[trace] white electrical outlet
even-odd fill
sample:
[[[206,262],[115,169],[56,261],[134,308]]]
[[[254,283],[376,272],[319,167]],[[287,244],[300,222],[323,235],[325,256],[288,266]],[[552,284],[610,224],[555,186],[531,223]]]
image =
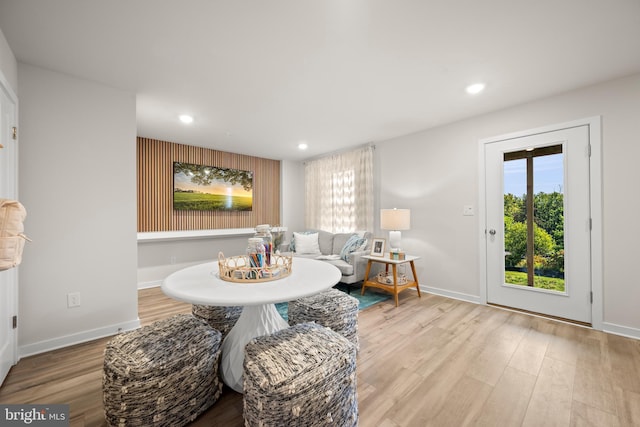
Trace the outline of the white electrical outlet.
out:
[[[177,258],[176,260],[176,256],[171,256],[170,259],[170,263],[172,264],[176,264]]]
[[[80,292],[75,292],[73,293],[68,293],[67,298],[67,300],[68,308],[79,307],[81,304]]]

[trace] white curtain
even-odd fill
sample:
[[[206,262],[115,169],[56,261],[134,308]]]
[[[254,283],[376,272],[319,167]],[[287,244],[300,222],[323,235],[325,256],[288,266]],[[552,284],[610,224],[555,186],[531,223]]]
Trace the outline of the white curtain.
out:
[[[357,231],[361,230],[372,231],[374,226],[373,202],[373,146],[363,148],[310,161],[305,164],[305,227],[319,229],[335,233]]]

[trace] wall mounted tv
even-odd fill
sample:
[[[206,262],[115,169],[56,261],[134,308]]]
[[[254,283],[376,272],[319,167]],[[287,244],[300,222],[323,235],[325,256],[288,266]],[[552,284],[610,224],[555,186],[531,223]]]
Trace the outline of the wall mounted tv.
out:
[[[175,210],[208,211],[252,211],[252,204],[253,172],[241,170],[223,168],[179,162],[173,162],[173,206]]]

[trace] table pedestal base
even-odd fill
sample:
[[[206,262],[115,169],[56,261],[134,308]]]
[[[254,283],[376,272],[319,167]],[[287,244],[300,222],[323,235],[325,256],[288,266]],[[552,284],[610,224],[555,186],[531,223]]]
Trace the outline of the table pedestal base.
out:
[[[278,312],[274,304],[264,304],[266,305],[245,306],[240,317],[225,339],[222,345],[222,353],[220,365],[220,372],[223,382],[228,386],[237,392],[243,393],[243,378],[242,380],[244,353],[245,345],[254,337],[270,334],[289,326]]]

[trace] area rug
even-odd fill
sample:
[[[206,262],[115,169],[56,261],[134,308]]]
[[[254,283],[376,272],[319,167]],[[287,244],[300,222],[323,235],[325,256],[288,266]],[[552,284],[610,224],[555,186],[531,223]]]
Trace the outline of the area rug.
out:
[[[359,310],[362,310],[392,297],[390,294],[376,292],[368,290],[365,291],[365,295],[361,295],[360,288],[351,288],[351,292],[349,294],[359,300]],[[288,320],[288,302],[275,304],[280,315],[286,320]],[[338,283],[334,288],[347,292],[349,288]]]

